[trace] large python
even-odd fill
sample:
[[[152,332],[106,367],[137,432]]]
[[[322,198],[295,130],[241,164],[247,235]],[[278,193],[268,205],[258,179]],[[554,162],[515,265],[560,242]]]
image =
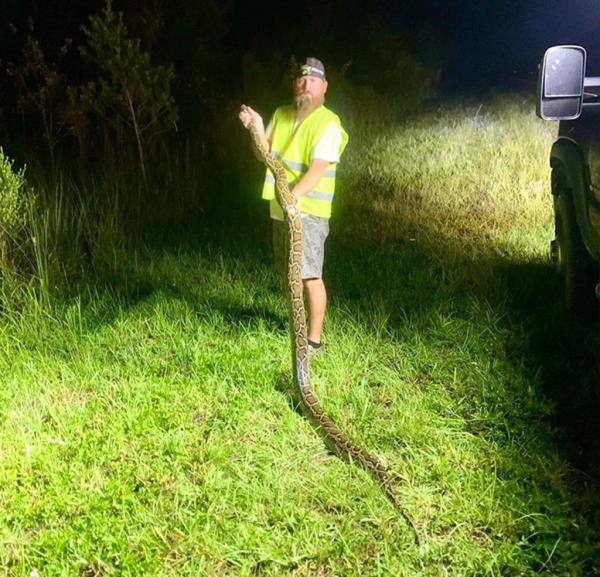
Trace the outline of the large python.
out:
[[[415,544],[419,545],[420,540],[419,534],[412,520],[398,502],[395,492],[396,479],[379,459],[354,443],[346,436],[324,411],[311,387],[310,378],[306,315],[304,303],[303,284],[300,273],[302,256],[302,222],[297,200],[289,188],[285,171],[282,165],[263,145],[255,123],[251,122],[248,126],[252,139],[259,156],[274,176],[276,197],[284,213],[289,233],[289,248],[287,277],[290,300],[290,330],[293,374],[303,404],[310,415],[316,422],[324,434],[342,455],[357,462],[373,475],[382,487],[387,497],[399,511],[414,533]]]

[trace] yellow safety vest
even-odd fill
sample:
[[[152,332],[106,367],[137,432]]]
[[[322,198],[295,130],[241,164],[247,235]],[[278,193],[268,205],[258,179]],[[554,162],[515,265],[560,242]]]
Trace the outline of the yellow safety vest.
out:
[[[343,153],[348,140],[348,135],[341,125],[339,117],[324,106],[319,107],[300,123],[294,131],[295,110],[293,106],[285,106],[277,109],[272,117],[272,133],[271,152],[283,165],[286,172],[289,185],[293,186],[307,171],[312,160],[312,150],[330,123],[335,122],[340,128],[342,135],[342,140],[339,150],[339,156]],[[336,164],[329,166],[315,189],[302,196],[300,200],[300,209],[302,213],[308,214],[328,219],[331,215],[331,209],[335,188]],[[261,198],[270,200],[275,198],[274,178],[271,172],[267,170]]]

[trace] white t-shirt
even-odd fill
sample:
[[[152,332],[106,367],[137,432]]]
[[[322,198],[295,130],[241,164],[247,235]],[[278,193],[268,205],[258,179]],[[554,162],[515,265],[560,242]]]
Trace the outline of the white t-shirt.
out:
[[[311,161],[316,159],[328,161],[330,163],[336,163],[340,161],[339,150],[342,140],[342,134],[340,128],[333,120],[325,129],[322,135],[315,145],[312,152]],[[284,220],[283,212],[279,204],[275,198],[270,201],[270,217],[277,220]],[[265,130],[266,137],[269,142],[271,141],[272,131],[273,127],[270,121]],[[297,126],[297,121],[292,128],[295,130]]]

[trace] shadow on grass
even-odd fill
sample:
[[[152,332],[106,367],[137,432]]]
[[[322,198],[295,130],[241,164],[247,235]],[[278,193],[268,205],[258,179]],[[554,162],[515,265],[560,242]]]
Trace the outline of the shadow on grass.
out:
[[[519,335],[507,340],[507,355],[524,363],[529,370],[539,375],[544,395],[554,405],[550,423],[559,430],[560,451],[574,467],[600,480],[600,369],[598,353],[600,342],[600,326],[581,326],[564,308],[560,282],[549,262],[512,262],[498,254],[470,261],[455,252],[453,245],[435,247],[435,254],[413,241],[400,241],[384,244],[365,241],[331,239],[329,248],[335,256],[329,263],[331,292],[340,296],[339,302],[353,309],[383,306],[390,327],[397,329],[408,323],[425,330],[434,312],[443,313],[451,308],[460,315],[470,301],[477,301],[506,313],[502,321],[511,335],[517,326]]]
[[[582,325],[565,309],[560,281],[551,267],[532,264],[525,266],[505,265],[504,274],[514,317],[524,324],[529,338],[529,346],[526,361],[539,369],[545,394],[554,404],[553,422],[560,432],[561,450],[574,467],[600,480],[600,367],[598,353],[600,342],[600,325],[592,323]]]
[[[458,312],[474,299],[507,312],[506,324],[509,333],[518,325],[527,337],[507,341],[509,355],[522,360],[530,370],[540,375],[544,393],[554,404],[552,423],[560,432],[561,451],[574,467],[600,478],[600,374],[597,352],[599,328],[581,326],[572,320],[563,307],[559,284],[550,264],[537,262],[511,262],[497,255],[474,260],[466,260],[447,239],[440,238],[434,252],[415,241],[398,239],[384,242],[345,238],[334,233],[328,241],[325,278],[334,306],[341,305],[354,314],[370,320],[373,306],[383,308],[390,328],[395,331],[407,324],[426,330],[432,315],[452,309]],[[94,285],[95,292],[113,294],[120,304],[119,314],[161,294],[166,297],[181,300],[198,312],[208,307],[232,324],[247,324],[259,320],[271,331],[287,330],[287,316],[261,303],[247,304],[234,301],[225,292],[204,298],[177,277],[177,271],[161,270],[160,275],[145,271],[142,265],[140,274],[127,272]],[[210,246],[233,267],[240,261],[261,264],[270,259],[270,229],[268,220],[262,219],[251,227],[238,227],[234,230],[207,228],[194,238],[186,237],[169,243],[159,249],[184,261]],[[98,325],[112,322],[109,308],[98,316]],[[263,284],[267,280],[255,277],[242,279],[244,283]],[[289,397],[294,385],[290,381],[282,391]],[[273,277],[267,290],[278,291]],[[296,410],[299,399],[290,397],[290,403]],[[252,267],[245,266],[246,275],[252,275]]]
[[[333,234],[328,241],[325,277],[333,306],[340,305],[369,320],[373,307],[383,307],[389,325],[394,331],[407,324],[426,328],[433,313],[464,308],[470,300],[478,300],[493,308],[498,307],[507,312],[506,324],[509,332],[517,325],[526,333],[525,346],[522,338],[507,341],[509,355],[522,360],[530,370],[540,375],[544,393],[554,404],[552,423],[560,432],[561,451],[573,466],[600,478],[600,373],[597,354],[599,328],[578,325],[563,308],[559,283],[550,264],[538,262],[512,262],[497,255],[469,261],[456,252],[456,247],[441,237],[434,252],[411,239],[381,242],[352,239]],[[175,276],[171,277],[163,270],[160,275],[144,274],[113,277],[97,288],[116,295],[121,305],[121,311],[134,307],[160,293],[166,297],[184,301],[196,312],[208,307],[233,324],[245,324],[261,320],[270,331],[287,330],[287,315],[276,312],[261,303],[247,304],[234,301],[224,292],[205,299]],[[207,229],[196,237],[170,243],[162,249],[185,260],[210,245],[233,267],[238,261],[263,263],[270,258],[270,233],[268,220],[263,219],[252,227],[237,227],[236,231]],[[259,284],[267,279],[246,278],[243,282]],[[110,316],[103,315],[99,321],[103,324],[111,322]],[[272,292],[279,290],[270,278]],[[295,406],[299,398],[290,403]]]
[[[198,256],[202,254],[205,261],[211,254],[220,258],[230,277],[241,282],[250,289],[259,287],[263,291],[278,290],[274,280],[265,288],[264,281],[270,279],[259,279],[252,267],[261,267],[270,257],[270,229],[266,228],[265,222],[255,222],[253,228],[236,226],[232,222],[218,230],[200,225],[192,232],[188,229],[179,234],[168,237],[158,237],[129,253],[120,255],[119,265],[115,267],[99,268],[63,290],[53,298],[52,304],[59,311],[77,299],[89,313],[86,319],[86,327],[89,332],[95,332],[105,325],[109,325],[129,311],[159,297],[185,302],[193,311],[200,313],[209,309],[219,314],[225,321],[235,325],[251,323],[260,320],[271,330],[280,331],[287,329],[287,315],[274,311],[262,302],[249,304],[235,301],[227,293],[229,286],[215,287],[207,299],[189,282],[194,276],[201,278],[203,274]],[[164,267],[158,266],[164,256],[178,263],[174,266]],[[245,264],[241,277],[237,278],[239,262]]]

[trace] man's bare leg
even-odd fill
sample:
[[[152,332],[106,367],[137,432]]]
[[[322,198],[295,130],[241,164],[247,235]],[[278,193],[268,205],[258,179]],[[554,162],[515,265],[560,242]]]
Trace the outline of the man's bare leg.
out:
[[[315,343],[320,343],[324,319],[327,303],[327,295],[325,286],[321,278],[305,279],[304,284],[306,292],[307,302],[309,311],[309,326],[308,339]]]

